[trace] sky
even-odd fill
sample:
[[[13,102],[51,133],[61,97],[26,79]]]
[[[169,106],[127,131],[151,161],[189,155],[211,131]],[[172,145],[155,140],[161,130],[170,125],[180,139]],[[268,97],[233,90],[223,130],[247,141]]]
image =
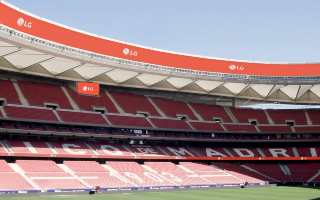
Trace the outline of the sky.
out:
[[[42,17],[71,27],[115,39],[150,47],[185,53],[215,57],[234,59],[271,62],[288,62],[292,63],[303,62],[320,62],[320,0],[184,0],[88,0],[5,0],[22,9]]]

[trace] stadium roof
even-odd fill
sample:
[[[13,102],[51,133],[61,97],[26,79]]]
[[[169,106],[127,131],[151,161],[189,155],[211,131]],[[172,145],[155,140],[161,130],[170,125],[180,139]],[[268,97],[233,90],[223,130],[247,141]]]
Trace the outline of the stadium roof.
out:
[[[315,63],[290,64],[286,63],[268,63],[221,59],[190,55],[154,49],[127,43],[87,33],[46,20],[21,10],[3,1],[0,1],[0,68],[5,70],[75,81],[89,81],[98,82],[102,84],[173,91],[179,91],[260,100],[296,103],[320,103],[320,63]]]

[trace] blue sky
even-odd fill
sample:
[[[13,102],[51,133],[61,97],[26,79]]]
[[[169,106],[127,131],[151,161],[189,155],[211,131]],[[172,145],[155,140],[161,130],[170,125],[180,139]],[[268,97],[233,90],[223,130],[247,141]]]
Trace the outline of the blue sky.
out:
[[[320,0],[314,0],[197,0],[164,0],[158,1],[146,0],[43,0],[6,0],[10,3],[39,16],[76,28],[108,37],[156,48],[208,56],[247,60],[297,62],[320,62]]]

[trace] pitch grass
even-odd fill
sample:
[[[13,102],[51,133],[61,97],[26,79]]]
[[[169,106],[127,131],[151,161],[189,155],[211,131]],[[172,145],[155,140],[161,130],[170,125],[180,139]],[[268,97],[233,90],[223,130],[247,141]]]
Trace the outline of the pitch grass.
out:
[[[238,188],[230,189],[219,189],[197,190],[192,190],[157,192],[159,191],[147,192],[106,193],[103,193],[89,196],[88,194],[57,194],[49,195],[44,194],[32,196],[28,195],[24,196],[8,196],[0,197],[0,200],[70,200],[320,200],[320,190],[316,189],[293,187],[264,187],[262,188],[250,188],[242,189]]]

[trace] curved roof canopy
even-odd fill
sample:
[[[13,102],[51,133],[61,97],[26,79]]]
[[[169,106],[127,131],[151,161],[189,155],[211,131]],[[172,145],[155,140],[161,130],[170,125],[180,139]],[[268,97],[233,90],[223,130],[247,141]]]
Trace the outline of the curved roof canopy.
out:
[[[0,1],[0,68],[18,72],[78,81],[93,81],[108,85],[115,85],[144,88],[199,93],[252,99],[304,103],[319,103],[320,95],[320,64],[312,63],[291,64],[285,63],[265,63],[211,58],[165,51],[144,47],[90,34],[46,20],[23,11],[3,1]]]

